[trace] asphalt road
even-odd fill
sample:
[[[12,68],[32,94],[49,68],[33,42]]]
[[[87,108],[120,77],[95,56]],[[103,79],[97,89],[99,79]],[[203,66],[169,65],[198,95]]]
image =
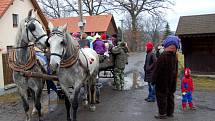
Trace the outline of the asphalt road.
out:
[[[104,83],[104,85],[101,91],[102,102],[96,105],[96,112],[90,112],[86,107],[80,106],[78,113],[78,121],[158,121],[153,117],[157,112],[157,107],[156,102],[152,103],[153,102],[145,102],[144,99],[147,95],[147,86],[140,87],[136,89],[132,89],[127,91],[116,91],[112,89],[109,85],[112,80],[110,79],[105,79],[100,80]],[[174,117],[164,120],[167,121],[215,121],[215,93],[211,92],[199,91],[194,93],[194,103],[196,107],[196,110],[191,110],[181,111],[181,101],[180,92],[178,91],[175,95],[175,110]],[[51,99],[51,106],[55,111],[50,111],[47,106],[48,104],[46,95],[43,97],[43,111],[44,121],[66,121],[66,111],[63,100],[57,100],[56,96],[53,92]],[[0,121],[24,121],[25,117],[21,102],[19,99],[18,101],[11,103],[0,104]],[[143,76],[142,70],[144,59],[144,53],[138,53],[132,54],[129,58],[129,64],[126,68],[125,71],[127,75],[131,74],[134,71],[138,71]],[[36,118],[32,118],[34,119],[30,121],[36,121]],[[44,91],[44,96],[46,94]]]

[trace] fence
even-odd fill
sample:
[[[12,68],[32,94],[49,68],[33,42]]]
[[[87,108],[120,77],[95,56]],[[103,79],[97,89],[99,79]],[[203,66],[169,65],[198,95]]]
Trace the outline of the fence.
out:
[[[12,84],[13,82],[12,74],[12,70],[9,68],[8,61],[8,55],[6,54],[2,54],[2,64],[3,62],[2,66],[3,64],[3,69],[4,81],[4,85]]]

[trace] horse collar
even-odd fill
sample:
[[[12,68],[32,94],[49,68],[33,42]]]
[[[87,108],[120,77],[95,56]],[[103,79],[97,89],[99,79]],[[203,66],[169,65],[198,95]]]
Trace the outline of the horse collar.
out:
[[[36,61],[35,53],[34,48],[33,46],[29,46],[30,55],[27,63],[22,65],[18,64],[16,64],[16,49],[18,48],[11,48],[11,50],[9,50],[8,62],[9,66],[12,70],[20,72],[25,71],[30,69],[35,65]]]

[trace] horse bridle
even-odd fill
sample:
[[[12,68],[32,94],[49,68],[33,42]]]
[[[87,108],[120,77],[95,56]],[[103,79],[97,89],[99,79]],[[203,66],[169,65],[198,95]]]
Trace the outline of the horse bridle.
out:
[[[28,42],[30,42],[28,31],[30,31],[30,32],[34,38],[35,39],[35,43],[36,43],[41,39],[46,36],[48,35],[46,34],[44,34],[37,38],[35,34],[32,32],[35,31],[36,28],[33,22],[36,21],[40,23],[37,19],[33,18],[34,19],[27,19],[25,22],[26,26],[26,30]]]
[[[54,35],[56,35],[60,37],[63,37],[64,40],[64,33],[58,30],[58,28],[54,28],[50,34],[49,38]],[[61,60],[64,53],[64,49],[61,55],[57,53],[50,53],[50,57],[52,55],[60,57]],[[48,42],[48,39],[47,40]]]

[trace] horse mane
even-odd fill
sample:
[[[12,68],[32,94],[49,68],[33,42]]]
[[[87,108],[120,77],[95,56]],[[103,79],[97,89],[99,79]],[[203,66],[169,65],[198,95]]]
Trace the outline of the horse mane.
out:
[[[17,31],[15,43],[15,47],[20,46],[18,45],[22,42],[20,41],[23,41],[22,34],[23,36],[23,32],[25,28],[25,24],[24,26],[25,22],[26,19],[23,19],[20,23],[18,27],[18,31]]]
[[[74,52],[77,48],[79,45],[78,41],[73,39],[73,38],[69,32],[67,30],[66,32],[66,36],[65,37],[68,43],[68,47],[67,45],[69,51],[72,52]],[[69,46],[70,45],[72,46]]]

